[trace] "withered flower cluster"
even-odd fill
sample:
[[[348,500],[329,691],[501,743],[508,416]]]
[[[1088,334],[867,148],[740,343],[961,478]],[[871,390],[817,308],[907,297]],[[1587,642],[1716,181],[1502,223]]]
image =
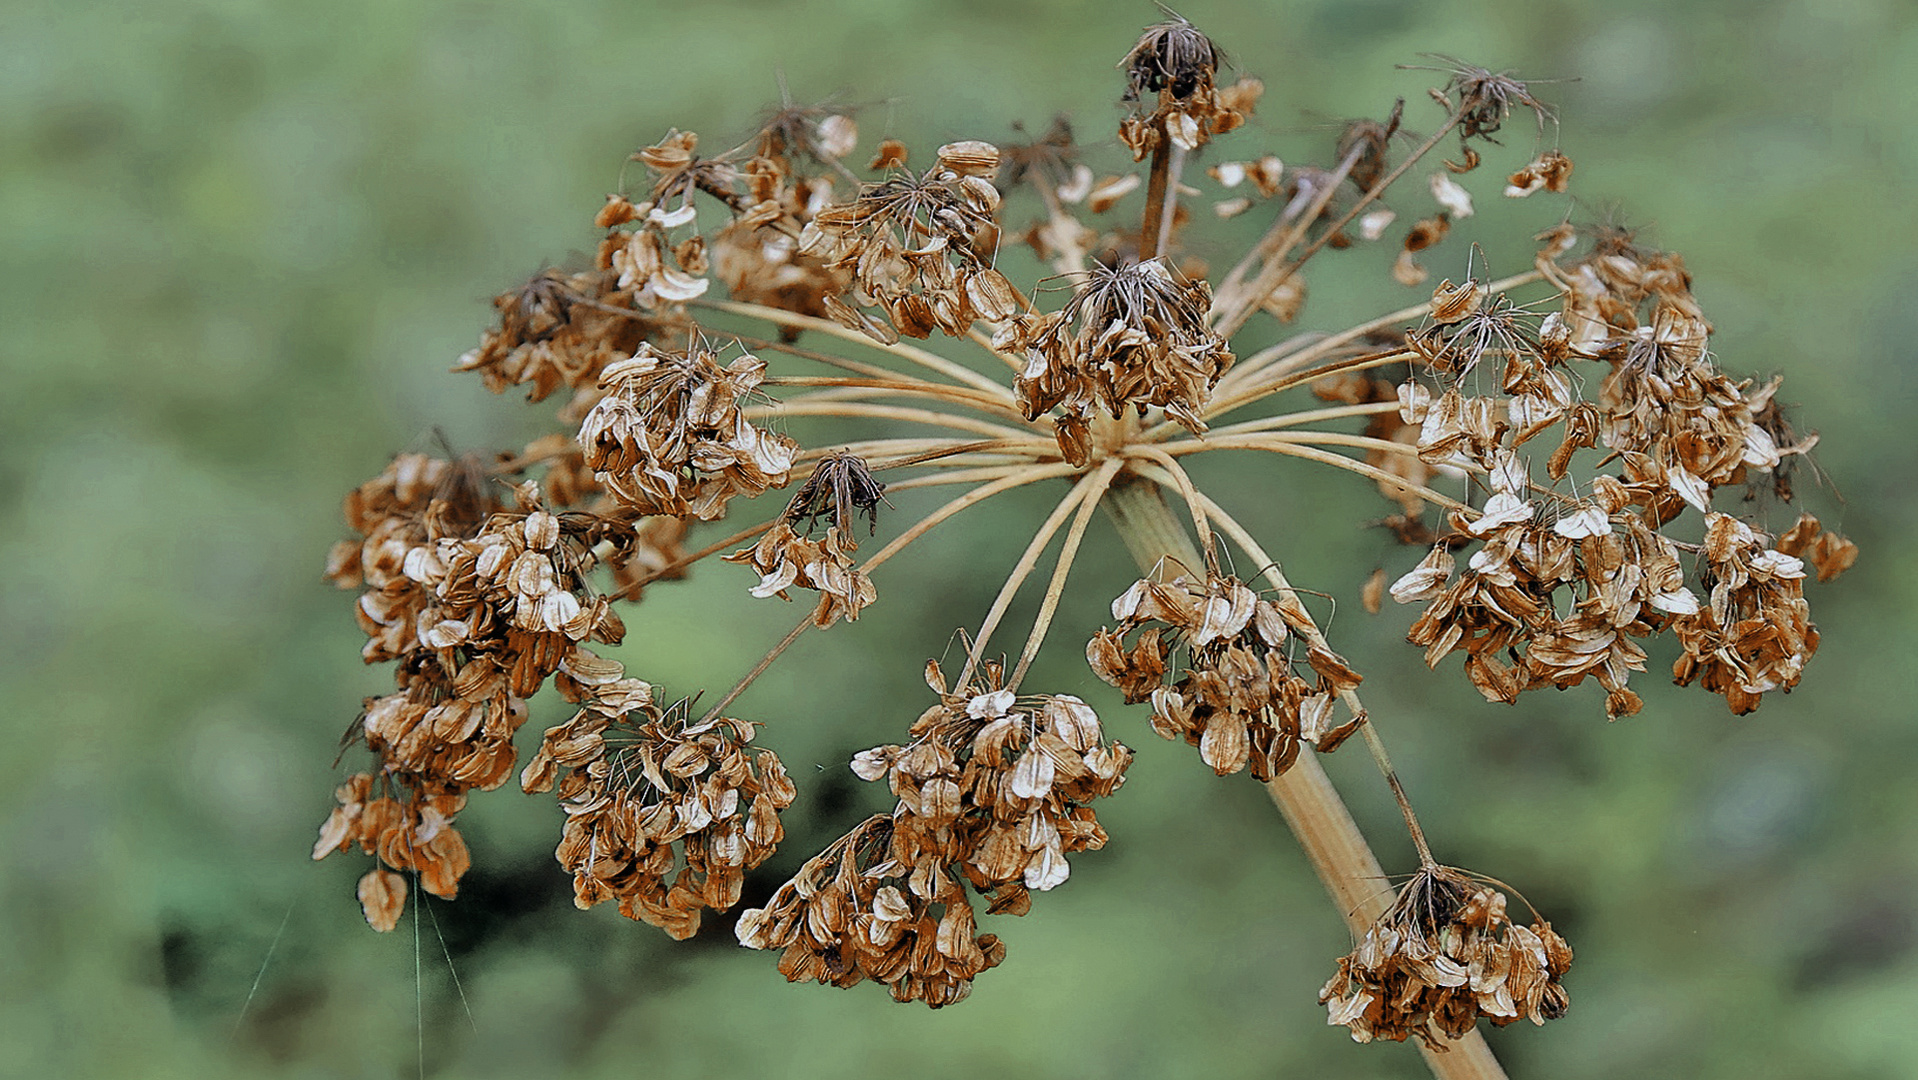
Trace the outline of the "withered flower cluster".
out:
[[[1095,675],[1121,689],[1127,704],[1150,700],[1152,729],[1166,739],[1182,739],[1199,748],[1200,758],[1221,777],[1250,767],[1256,780],[1271,781],[1294,762],[1302,741],[1330,753],[1354,731],[1363,717],[1334,722],[1334,703],[1340,692],[1356,688],[1362,679],[1338,655],[1318,645],[1300,642],[1300,634],[1316,634],[1316,627],[1294,594],[1265,599],[1240,580],[1211,572],[1200,582],[1180,575],[1167,582],[1141,579],[1112,603],[1117,629],[1100,629],[1088,643],[1087,656]],[[1314,674],[1310,680],[1295,672],[1296,661]],[[1123,638],[1145,628],[1131,648]],[[1175,667],[1178,678],[1169,684],[1165,681]]]
[[[586,464],[623,508],[640,515],[658,514],[709,520],[723,515],[727,501],[738,494],[755,495],[787,481],[798,446],[785,436],[753,425],[742,411],[742,404],[756,389],[764,376],[765,362],[747,353],[721,368],[713,354],[696,348],[683,353],[663,353],[643,343],[632,358],[607,366],[599,383],[605,394],[582,421],[579,438]]]
[[[1245,79],[1222,91],[1216,85],[1216,76],[1225,58],[1213,41],[1185,18],[1168,12],[1170,19],[1148,28],[1119,65],[1127,71],[1128,87],[1123,100],[1142,103],[1146,95],[1154,98],[1151,112],[1136,111],[1120,123],[1119,138],[1132,150],[1135,162],[1170,145],[1189,152],[1206,144],[1214,136],[1240,127],[1264,90],[1257,79]]]
[[[852,202],[822,209],[800,234],[800,252],[853,275],[853,299],[858,306],[880,306],[891,326],[829,294],[824,307],[837,319],[882,341],[896,341],[899,335],[926,339],[935,328],[953,336],[963,335],[978,320],[1000,321],[1019,310],[1018,295],[1004,275],[992,267],[999,234],[995,221],[1002,197],[989,178],[1000,168],[999,150],[988,142],[966,141],[941,146],[936,166],[918,175],[903,171],[881,183],[864,185]]]
[[[1026,145],[951,140],[916,172],[900,139],[860,151],[859,125],[846,113],[786,103],[731,149],[702,153],[698,135],[676,129],[634,154],[645,174],[597,208],[598,251],[587,268],[546,269],[495,302],[499,323],[458,363],[492,390],[560,398],[554,427],[520,447],[444,459],[406,452],[346,499],[353,538],[334,548],[326,575],[358,597],[366,662],[394,664],[396,691],[367,700],[349,735],[374,761],[341,783],[313,856],[359,847],[375,861],[358,888],[369,924],[396,926],[409,884],[451,898],[473,858],[454,823],[472,791],[502,786],[517,764],[514,736],[549,681],[573,715],[547,730],[520,786],[555,794],[565,820],[556,854],[582,907],[614,900],[623,914],[684,938],[751,891],[746,873],[776,857],[794,784],[732,706],[803,632],[861,633],[917,589],[893,580],[875,614],[880,567],[935,529],[1005,491],[1045,484],[1059,494],[966,643],[958,679],[927,671],[937,701],[895,742],[859,753],[850,770],[891,790],[894,808],[855,824],[736,924],[743,944],[776,950],[790,981],[884,984],[897,1000],[949,1005],[1007,953],[978,915],[1020,913],[1107,839],[1092,804],[1120,788],[1132,756],[1080,697],[1024,691],[1098,511],[1105,509],[1142,571],[1085,648],[1092,670],[1221,776],[1249,771],[1283,808],[1359,943],[1321,998],[1359,1039],[1418,1037],[1440,1076],[1491,1067],[1473,1024],[1560,1016],[1570,950],[1546,922],[1512,923],[1503,887],[1435,860],[1350,665],[1232,505],[1248,495],[1194,476],[1186,459],[1227,450],[1320,465],[1361,476],[1392,502],[1391,533],[1429,553],[1389,586],[1395,600],[1423,605],[1408,634],[1434,667],[1453,651],[1488,700],[1597,682],[1611,718],[1646,707],[1633,685],[1669,631],[1675,682],[1700,684],[1741,713],[1800,683],[1819,641],[1803,586],[1851,566],[1858,549],[1801,508],[1781,531],[1762,512],[1795,501],[1791,467],[1816,444],[1787,422],[1777,379],[1759,384],[1721,371],[1685,263],[1614,226],[1580,227],[1551,211],[1528,270],[1493,280],[1477,248],[1425,298],[1402,299],[1472,218],[1480,154],[1518,109],[1537,117],[1538,142],[1495,183],[1509,200],[1566,192],[1573,162],[1544,135],[1557,118],[1515,76],[1446,60],[1430,136],[1407,134],[1404,97],[1346,127],[1322,161],[1289,163],[1253,142],[1206,168],[1223,196],[1201,215],[1186,157],[1243,124],[1263,88],[1254,78],[1219,88],[1220,50],[1188,21],[1170,13],[1124,55],[1127,161],[1102,176],[1062,122]],[[742,565],[740,591],[760,598],[816,592],[797,624],[704,713],[658,703],[652,683],[626,671],[669,626],[627,637],[620,610],[712,557]],[[1420,865],[1394,903],[1376,890],[1379,871],[1315,757],[1362,740],[1403,813]],[[1308,278],[1328,250],[1375,263],[1382,314],[1343,329],[1308,325]],[[1192,257],[1187,235],[1219,219],[1260,220],[1262,232],[1223,273]],[[1045,559],[1053,563],[1017,659],[989,656],[991,639]],[[962,489],[901,526],[889,500],[952,485]],[[1235,349],[1238,332],[1268,315],[1276,344]],[[1299,505],[1286,515],[1299,528],[1328,527],[1324,509]],[[1374,611],[1390,576],[1380,567],[1362,599]]]
[[[662,711],[654,703],[650,684],[623,677],[602,686],[570,721],[547,730],[539,750],[521,775],[522,789],[529,794],[553,789],[558,771],[557,796],[567,817],[556,859],[574,875],[575,904],[582,909],[616,899],[622,915],[657,925],[678,940],[697,933],[702,909],[728,910],[739,900],[746,872],[768,859],[785,833],[778,815],[797,794],[777,756],[770,750],[747,753],[756,731],[751,723],[720,717],[692,723],[686,703]]]
[[[1212,293],[1204,281],[1184,280],[1160,258],[1116,268],[1097,267],[1061,310],[1044,315],[1024,315],[1008,320],[994,340],[994,347],[1025,352],[1029,360],[1013,384],[1023,414],[1029,421],[1058,407],[1055,423],[1060,450],[1069,462],[1082,465],[1088,460],[1090,423],[1095,405],[1115,418],[1129,406],[1142,414],[1155,405],[1194,433],[1206,430],[1199,416],[1212,390],[1234,359],[1224,340],[1205,324]]]
[[[1526,1018],[1537,1024],[1564,1016],[1570,999],[1559,980],[1571,966],[1572,950],[1547,922],[1536,917],[1529,927],[1513,923],[1507,911],[1507,896],[1496,883],[1478,879],[1449,867],[1427,865],[1402,888],[1391,908],[1369,929],[1353,952],[1338,961],[1338,972],[1320,992],[1331,1024],[1349,1027],[1356,1042],[1381,1038],[1400,1042],[1410,1035],[1437,1049],[1469,1032],[1481,1016],[1498,1027]]]
[[[841,452],[823,457],[784,513],[754,546],[723,557],[725,561],[747,563],[761,574],[761,583],[750,591],[755,598],[776,595],[788,600],[787,589],[794,586],[815,590],[821,594],[813,616],[813,625],[824,629],[840,618],[856,620],[860,611],[878,597],[869,575],[856,568],[852,556],[857,548],[856,533],[849,527],[856,514],[865,513],[870,530],[876,531],[877,507],[884,499],[884,485],[876,481],[861,458]],[[832,523],[821,540],[812,540],[811,529],[820,517],[831,517]],[[795,530],[795,521],[804,531]]]
[[[1409,635],[1433,665],[1455,649],[1467,652],[1466,672],[1487,699],[1511,702],[1526,688],[1573,686],[1592,676],[1605,688],[1610,717],[1636,714],[1643,701],[1628,685],[1631,673],[1645,670],[1647,654],[1636,640],[1672,628],[1685,651],[1672,669],[1680,684],[1699,678],[1741,714],[1756,708],[1764,692],[1794,687],[1818,642],[1796,580],[1803,568],[1750,526],[1713,509],[1713,493],[1724,486],[1776,486],[1780,464],[1809,450],[1816,439],[1790,441],[1771,406],[1778,383],[1736,382],[1718,370],[1705,344],[1710,330],[1690,292],[1690,278],[1678,256],[1642,249],[1618,233],[1607,233],[1579,260],[1560,262],[1576,235],[1564,225],[1544,233],[1537,273],[1561,287],[1564,310],[1538,315],[1470,281],[1438,287],[1427,323],[1406,339],[1439,386],[1408,380],[1400,389],[1402,421],[1418,425],[1417,455],[1427,466],[1463,468],[1483,476],[1489,495],[1476,517],[1454,511],[1451,534],[1391,589],[1399,602],[1430,601]],[[1578,453],[1597,450],[1619,463],[1621,473],[1593,475],[1584,494],[1562,489]],[[1687,544],[1661,531],[1691,507],[1704,517],[1705,545]],[[1816,553],[1835,572],[1856,555],[1849,542],[1833,536]],[[1594,402],[1585,400],[1581,361],[1609,365]],[[1686,553],[1700,555],[1697,581],[1715,597],[1709,612],[1687,582]],[[1538,479],[1525,444],[1557,434]],[[1457,580],[1455,549],[1479,542]],[[1727,579],[1746,591],[1736,606],[1719,586]],[[1473,378],[1484,360],[1497,363],[1496,376]]]
[[[965,885],[987,900],[989,913],[1025,914],[1032,890],[1049,891],[1069,878],[1067,854],[1103,847],[1107,837],[1089,803],[1118,789],[1133,755],[1123,744],[1107,741],[1095,712],[1084,701],[1068,695],[1044,695],[1024,700],[1002,686],[1003,670],[989,664],[975,683],[950,693],[937,664],[928,664],[928,683],[941,698],[910,727],[911,744],[878,746],[854,757],[852,771],[867,781],[886,780],[898,801],[892,813],[868,819],[799,869],[765,907],[746,910],[736,928],[740,942],[755,949],[783,948],[780,970],[791,981],[815,981],[848,987],[868,978],[886,984],[895,999],[942,1006],[965,998],[977,973],[1002,961],[1006,949],[995,935],[977,935],[974,906]]]

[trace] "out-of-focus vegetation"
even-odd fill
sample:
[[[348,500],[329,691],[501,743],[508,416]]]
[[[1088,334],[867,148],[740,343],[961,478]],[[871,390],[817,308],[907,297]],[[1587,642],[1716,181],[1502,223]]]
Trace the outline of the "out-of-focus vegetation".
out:
[[[25,1076],[395,1076],[427,1069],[444,1076],[1418,1075],[1409,1048],[1351,1046],[1313,1001],[1347,937],[1263,794],[1243,775],[1219,781],[1101,694],[1107,725],[1142,752],[1125,791],[1100,812],[1115,839],[1022,920],[990,919],[1012,954],[957,1008],[895,1007],[876,988],[791,987],[721,926],[684,945],[604,909],[576,913],[550,853],[558,811],[509,790],[477,797],[463,820],[478,863],[455,904],[431,903],[416,1000],[414,935],[367,931],[351,894],[358,861],[306,859],[329,801],[337,736],[388,673],[360,668],[349,603],[318,577],[343,494],[400,449],[513,443],[536,418],[444,369],[478,338],[492,294],[594,242],[589,221],[628,152],[678,125],[719,140],[744,133],[783,77],[795,96],[859,103],[866,146],[883,130],[922,148],[1071,112],[1085,140],[1107,141],[1122,84],[1112,65],[1155,11],[1079,0],[798,4],[78,2],[27,0],[0,11],[0,356],[0,677],[5,687],[0,903],[0,1073]],[[1520,887],[1578,948],[1567,1019],[1490,1036],[1516,1076],[1910,1076],[1918,1059],[1918,744],[1911,657],[1918,654],[1918,439],[1914,439],[1918,17],[1897,0],[1640,3],[1301,0],[1185,9],[1269,88],[1253,126],[1226,152],[1326,159],[1340,117],[1383,114],[1401,94],[1417,127],[1434,74],[1393,70],[1429,51],[1570,82],[1534,87],[1560,108],[1582,218],[1618,212],[1687,258],[1728,370],[1781,374],[1843,503],[1801,481],[1816,510],[1865,549],[1856,571],[1810,594],[1824,642],[1799,691],[1741,720],[1707,694],[1650,687],[1644,714],[1607,727],[1596,697],[1577,692],[1493,707],[1402,643],[1404,612],[1367,617],[1353,600],[1373,566],[1412,561],[1360,526],[1381,505],[1363,483],[1260,464],[1248,517],[1297,581],[1347,601],[1332,634],[1355,664],[1440,856]],[[953,552],[1002,566],[1024,541],[979,519],[895,565],[935,602],[895,585],[859,624],[811,636],[742,702],[802,785],[781,874],[878,800],[843,768],[852,750],[896,738],[925,701],[918,666],[982,611],[995,579],[939,577]],[[692,583],[650,592],[625,655],[669,689],[725,688],[788,623],[790,608],[745,602],[746,574],[706,566]],[[1085,564],[1035,687],[1094,695],[1074,645],[1129,576],[1110,534]],[[1328,761],[1391,870],[1413,866],[1381,784],[1357,751]],[[1378,311],[1416,298],[1378,273]],[[1530,121],[1513,122],[1512,163],[1527,153]]]

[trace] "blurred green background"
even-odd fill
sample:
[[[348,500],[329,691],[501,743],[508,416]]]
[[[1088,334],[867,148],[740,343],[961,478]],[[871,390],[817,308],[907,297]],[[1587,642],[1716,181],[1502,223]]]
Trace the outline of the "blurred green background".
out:
[[[1348,938],[1261,791],[1243,776],[1220,781],[1095,685],[1076,650],[1131,569],[1101,525],[1033,688],[1085,694],[1140,755],[1126,790],[1099,811],[1115,839],[1022,920],[992,919],[1011,956],[954,1009],[893,1006],[879,989],[790,986],[720,925],[683,945],[604,909],[578,913],[550,853],[558,811],[507,789],[477,798],[462,821],[478,862],[456,904],[433,903],[423,941],[366,930],[352,894],[357,858],[306,859],[331,794],[337,736],[389,674],[360,666],[349,603],[318,576],[343,494],[401,449],[512,444],[550,415],[443,372],[489,322],[491,295],[595,243],[589,220],[631,150],[677,125],[732,144],[785,79],[796,97],[862,103],[863,153],[883,131],[929,147],[1071,112],[1086,142],[1109,141],[1124,54],[1152,9],[1076,0],[659,3],[19,1],[0,14],[0,321],[7,390],[0,397],[0,761],[0,1076],[378,1077],[435,1076],[1419,1076],[1405,1046],[1353,1047],[1313,1000]],[[1481,703],[1451,663],[1431,676],[1401,639],[1408,612],[1366,617],[1352,600],[1374,566],[1412,561],[1360,527],[1381,505],[1363,483],[1255,462],[1219,476],[1296,580],[1347,601],[1333,637],[1353,661],[1441,857],[1519,886],[1578,948],[1567,1019],[1490,1035],[1515,1077],[1918,1077],[1918,725],[1913,725],[1915,397],[1918,16],[1904,1],[1307,0],[1257,5],[1192,1],[1184,10],[1269,87],[1257,118],[1227,153],[1327,159],[1336,118],[1382,113],[1404,94],[1412,126],[1432,124],[1431,73],[1393,70],[1427,51],[1569,81],[1535,88],[1560,108],[1582,218],[1622,211],[1688,260],[1727,369],[1781,374],[1842,500],[1804,480],[1811,507],[1865,548],[1857,570],[1811,594],[1824,645],[1798,691],[1741,720],[1707,694],[1662,687],[1656,650],[1643,715],[1608,727],[1593,694],[1531,695],[1515,710]],[[983,610],[1046,492],[945,529],[879,579],[882,601],[857,624],[810,636],[741,702],[802,785],[786,850],[749,887],[762,897],[802,856],[883,802],[843,768],[854,749],[894,739],[926,702],[918,667]],[[783,605],[747,603],[745,571],[716,565],[634,609],[627,658],[670,690],[723,690],[793,618]],[[1387,797],[1360,753],[1327,762],[1392,871],[1412,867]],[[1483,213],[1546,226],[1559,204],[1503,204],[1490,184],[1530,153],[1522,119],[1475,185]],[[1410,302],[1374,267],[1366,312]],[[540,701],[522,746],[558,713]]]

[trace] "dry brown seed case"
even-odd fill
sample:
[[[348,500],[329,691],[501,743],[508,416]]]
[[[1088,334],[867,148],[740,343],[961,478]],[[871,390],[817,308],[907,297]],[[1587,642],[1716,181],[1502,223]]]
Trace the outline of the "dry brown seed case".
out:
[[[1244,128],[1265,84],[1222,77],[1223,53],[1190,21],[1169,13],[1122,56],[1120,152],[1081,146],[1062,119],[1037,138],[912,148],[839,110],[787,106],[734,145],[675,129],[634,153],[625,186],[589,212],[600,239],[590,265],[542,271],[497,299],[498,322],[455,367],[537,403],[558,395],[552,428],[526,445],[445,458],[405,453],[346,499],[349,527],[325,572],[357,599],[366,662],[394,665],[395,692],[367,700],[349,735],[372,759],[341,786],[313,852],[373,855],[358,895],[370,925],[391,930],[403,916],[408,874],[448,898],[473,859],[454,822],[470,795],[519,779],[565,811],[556,856],[582,908],[605,901],[680,938],[741,901],[746,873],[774,858],[796,790],[776,754],[778,709],[738,720],[731,706],[807,630],[857,637],[863,610],[917,605],[928,590],[883,568],[902,551],[1002,492],[1037,486],[1056,496],[1009,571],[991,607],[966,627],[956,676],[929,664],[924,712],[878,719],[850,770],[895,800],[817,853],[793,853],[791,878],[737,920],[738,941],[772,951],[789,981],[884,984],[896,1000],[951,1005],[1009,952],[981,917],[1021,913],[1108,839],[1094,806],[1120,789],[1133,756],[1114,729],[1186,741],[1217,776],[1249,772],[1281,806],[1354,934],[1320,1000],[1358,1040],[1416,1038],[1440,1076],[1496,1073],[1474,1026],[1563,1016],[1571,950],[1543,918],[1514,922],[1504,885],[1439,864],[1319,604],[1234,514],[1246,494],[1195,480],[1189,458],[1247,451],[1340,471],[1380,492],[1391,533],[1410,547],[1394,573],[1374,572],[1362,601],[1420,605],[1408,637],[1435,669],[1458,651],[1468,682],[1493,702],[1595,681],[1609,718],[1639,712],[1654,638],[1670,637],[1675,681],[1703,686],[1741,714],[1798,683],[1819,642],[1804,589],[1849,567],[1857,549],[1798,508],[1774,523],[1758,511],[1794,501],[1790,474],[1817,441],[1786,422],[1778,386],[1721,371],[1686,263],[1618,227],[1568,224],[1572,160],[1557,144],[1557,116],[1516,76],[1444,58],[1427,101],[1347,123],[1316,162],[1284,162]],[[712,704],[664,704],[645,672],[611,656],[645,597],[692,572],[737,575],[741,602],[811,595],[798,625]],[[1101,509],[1140,565],[1135,583],[1080,584],[1113,599],[1108,626],[1073,626],[1094,674],[1143,710],[1103,718],[1080,697],[1025,688]],[[1409,830],[1419,861],[1395,896],[1315,759],[1355,739],[1366,745]],[[1308,285],[1325,259],[1371,259],[1377,316],[1343,328],[1312,325]],[[1453,234],[1491,215],[1531,215],[1539,241],[1530,267],[1501,278]],[[521,766],[514,736],[547,686],[574,710]],[[1191,233],[1226,216],[1260,223],[1235,259],[1197,259]],[[1037,607],[1018,650],[993,651],[994,637],[1028,585]],[[1480,171],[1516,112],[1538,144]],[[924,487],[950,495],[921,517],[901,519],[887,495]],[[1313,528],[1358,528],[1298,508]]]

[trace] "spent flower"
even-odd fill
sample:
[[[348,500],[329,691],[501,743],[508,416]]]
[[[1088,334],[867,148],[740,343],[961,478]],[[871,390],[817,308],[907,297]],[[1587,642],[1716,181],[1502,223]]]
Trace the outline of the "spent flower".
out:
[[[734,929],[792,981],[883,984],[897,1000],[951,1005],[1008,954],[982,916],[1023,913],[1108,839],[1095,807],[1124,783],[1132,754],[1088,700],[1023,687],[1057,620],[1096,512],[1106,510],[1144,575],[1113,600],[1109,626],[1081,627],[1092,672],[1221,777],[1249,771],[1284,809],[1357,942],[1320,999],[1358,1040],[1419,1038],[1441,1076],[1494,1067],[1473,1027],[1562,1016],[1570,949],[1545,921],[1514,922],[1503,885],[1437,863],[1348,663],[1307,597],[1236,515],[1247,494],[1186,463],[1199,455],[1248,452],[1347,472],[1378,488],[1389,534],[1423,552],[1374,571],[1360,599],[1420,606],[1407,635],[1433,667],[1460,652],[1467,681],[1492,702],[1595,682],[1611,719],[1648,707],[1635,686],[1669,635],[1674,681],[1700,684],[1741,714],[1800,684],[1819,642],[1804,586],[1849,568],[1859,550],[1806,511],[1773,527],[1759,511],[1795,502],[1789,471],[1817,442],[1787,420],[1778,385],[1722,371],[1686,262],[1615,226],[1578,226],[1547,206],[1529,268],[1497,279],[1483,254],[1449,255],[1450,234],[1538,204],[1488,199],[1473,172],[1515,109],[1557,120],[1517,76],[1444,58],[1432,135],[1407,135],[1404,102],[1346,127],[1321,160],[1282,160],[1240,126],[1264,87],[1254,78],[1219,86],[1220,50],[1191,22],[1169,12],[1124,54],[1122,140],[1133,161],[1103,162],[1061,122],[1025,143],[956,139],[927,153],[889,136],[865,153],[849,111],[784,103],[728,150],[677,128],[633,155],[644,167],[590,215],[601,241],[588,267],[545,269],[496,300],[497,323],[458,364],[492,390],[561,397],[553,427],[522,446],[463,456],[404,453],[345,500],[352,537],[328,555],[326,577],[355,592],[365,662],[394,664],[394,692],[366,699],[347,739],[373,758],[340,785],[312,855],[359,850],[373,859],[356,890],[369,925],[397,926],[410,883],[450,899],[474,857],[454,823],[473,793],[502,786],[518,764],[514,737],[547,687],[572,707],[519,772],[524,792],[553,792],[565,819],[556,853],[580,907],[606,902],[679,938],[742,900],[748,872],[777,857],[795,788],[776,755],[781,703],[747,723],[731,708],[804,632],[857,636],[927,589],[889,577],[887,606],[860,622],[888,562],[971,508],[1017,488],[1052,488],[1058,496],[970,634],[956,679],[928,665],[934,700],[900,735],[875,734],[848,767],[894,800],[807,859]],[[712,707],[662,706],[619,649],[631,606],[716,557],[748,567],[739,590],[764,599],[812,589],[818,601]],[[1315,758],[1363,741],[1399,806],[1420,865],[1395,898]],[[1379,315],[1343,329],[1311,324],[1323,258],[1377,243]],[[1262,233],[1222,272],[1196,259],[1183,236],[1204,218],[1259,222]],[[1507,196],[1564,194],[1573,163],[1555,144],[1505,166]],[[1223,139],[1207,171],[1227,195],[1207,216],[1183,206],[1190,152]],[[991,640],[1051,552],[1024,645],[995,659]],[[1440,264],[1463,268],[1409,307],[1395,295]],[[1286,517],[1298,529],[1335,526],[1326,509],[1298,505]],[[1393,209],[1381,200],[1412,175],[1422,193]],[[927,510],[907,501],[939,487],[961,490]],[[1435,148],[1455,137],[1460,160],[1434,169]]]

